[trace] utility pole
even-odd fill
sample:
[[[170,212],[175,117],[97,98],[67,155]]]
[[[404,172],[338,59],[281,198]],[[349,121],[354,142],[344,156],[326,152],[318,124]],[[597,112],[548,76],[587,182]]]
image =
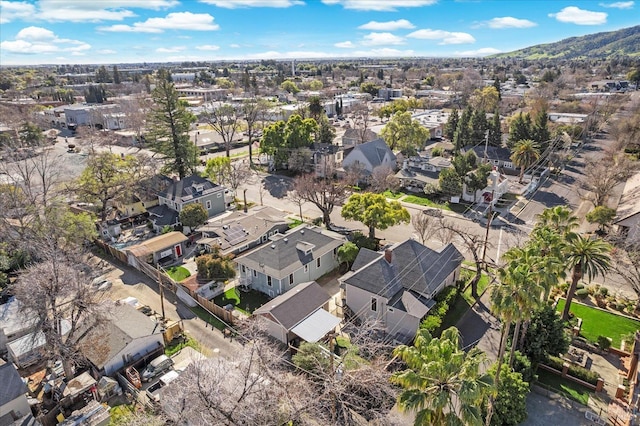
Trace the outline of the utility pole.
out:
[[[246,195],[247,189],[246,187],[243,191],[244,202],[244,206],[243,210],[245,214],[246,213],[248,212],[247,204],[247,200]]]
[[[163,285],[163,283],[162,285],[160,266],[156,264],[157,277],[159,288],[160,299],[161,303],[162,319],[164,322],[165,318],[164,297]]]
[[[494,196],[495,190],[492,190],[491,196],[491,200],[489,203],[488,215],[484,242],[483,247],[482,261],[485,266],[485,270],[489,270],[485,261],[488,242],[489,233],[491,224],[493,217],[493,211],[492,207],[493,207]]]

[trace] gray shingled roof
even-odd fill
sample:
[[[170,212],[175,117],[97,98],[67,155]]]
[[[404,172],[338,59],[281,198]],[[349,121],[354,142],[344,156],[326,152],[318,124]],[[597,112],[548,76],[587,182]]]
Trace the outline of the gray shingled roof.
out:
[[[361,144],[354,147],[354,151],[359,149],[372,166],[374,168],[381,165],[384,158],[385,154],[390,153],[391,159],[393,160],[397,159],[393,153],[381,137],[372,141]]]
[[[365,264],[344,280],[345,284],[352,285],[391,300],[403,289],[410,289],[422,294],[429,295],[462,263],[463,257],[453,244],[448,245],[438,252],[427,247],[414,240],[410,239],[389,248],[392,252],[392,260],[391,265],[385,260],[384,253],[378,253],[377,257]],[[371,251],[365,252],[361,250],[353,265],[362,265],[364,261],[358,259],[363,255],[367,260],[371,258]]]
[[[147,209],[150,215],[149,219],[153,221],[156,226],[161,227],[168,225],[174,225],[179,217],[179,213],[176,211],[163,204],[163,205],[154,206]]]
[[[133,307],[128,304],[115,304],[109,307],[105,323],[91,329],[82,339],[79,345],[83,353],[96,367],[101,368],[131,342],[136,339],[147,336],[160,333],[162,329],[153,321]]]
[[[497,160],[505,162],[511,162],[510,155],[511,157],[511,151],[507,148],[491,146],[487,146],[486,149],[487,156],[489,160]],[[485,145],[479,145],[471,147],[465,147],[464,152],[473,151],[479,159],[483,159],[485,154]]]
[[[329,294],[315,281],[304,283],[298,285],[292,289],[268,302],[254,312],[255,315],[265,314],[269,314],[285,328],[289,331],[303,320],[325,304],[330,298]]]
[[[22,380],[18,372],[12,363],[7,363],[0,365],[0,407],[14,400],[27,392],[27,386]]]
[[[343,244],[344,240],[335,238],[322,234],[318,228],[298,227],[283,236],[279,235],[272,237],[272,241],[236,258],[237,263],[278,279],[282,279],[300,268]],[[296,247],[299,242],[304,242],[315,246],[310,254],[305,254]]]
[[[215,192],[223,189],[222,187],[214,183],[209,180],[198,175],[194,175],[183,178],[185,179],[177,181],[170,185],[165,192],[160,195],[165,198],[173,200],[179,200],[183,202],[199,197],[203,195]],[[196,186],[201,185],[203,186],[203,192],[196,192]]]

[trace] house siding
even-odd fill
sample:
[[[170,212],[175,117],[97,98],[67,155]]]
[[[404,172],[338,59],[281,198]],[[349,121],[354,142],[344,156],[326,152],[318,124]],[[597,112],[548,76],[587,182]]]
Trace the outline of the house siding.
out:
[[[387,332],[392,335],[401,335],[410,337],[414,337],[419,326],[421,319],[410,315],[403,311],[398,309],[387,307],[386,310],[386,319],[385,324]]]
[[[269,319],[265,316],[261,317],[265,318],[266,330],[269,335],[282,342],[286,344],[288,342],[287,337],[287,331],[280,324]]]
[[[345,288],[346,298],[346,303],[359,319],[377,320],[385,322],[385,313],[387,309],[388,300],[384,297],[373,294],[367,291],[351,285],[347,284]],[[373,296],[377,299],[377,309],[375,312],[371,310],[371,300]]]
[[[22,417],[28,414],[32,414],[27,400],[26,395],[22,395],[17,398],[1,406],[0,407],[0,418],[12,412],[13,411],[18,417]]]
[[[268,287],[268,282],[267,275],[261,271],[256,271],[255,278],[252,271],[245,267],[245,272],[242,271],[242,265],[239,263],[239,276],[241,282],[245,282],[252,288],[273,297],[281,294],[301,283],[316,280],[323,275],[333,270],[339,266],[338,258],[333,255],[333,249],[320,257],[321,266],[317,268],[317,257],[308,263],[308,269],[306,272],[304,266],[293,272],[294,277],[293,281],[293,285],[289,285],[289,277],[287,276],[281,279],[272,276],[272,285]]]
[[[103,369],[105,375],[111,375],[125,366],[124,356],[131,355],[131,360],[126,362],[126,366],[141,359],[146,355],[154,351],[163,346],[163,338],[162,334],[155,334],[139,338],[132,341],[122,350],[104,365]]]

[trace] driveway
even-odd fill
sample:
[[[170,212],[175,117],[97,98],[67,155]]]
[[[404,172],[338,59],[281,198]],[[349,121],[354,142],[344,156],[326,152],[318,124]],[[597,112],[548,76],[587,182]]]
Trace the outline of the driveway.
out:
[[[489,291],[485,291],[481,297],[465,314],[456,325],[463,339],[463,347],[467,349],[472,347],[476,347],[486,353],[487,357],[490,361],[496,361],[498,357],[501,333],[501,324],[499,320],[492,315],[489,309],[490,304],[489,295]]]

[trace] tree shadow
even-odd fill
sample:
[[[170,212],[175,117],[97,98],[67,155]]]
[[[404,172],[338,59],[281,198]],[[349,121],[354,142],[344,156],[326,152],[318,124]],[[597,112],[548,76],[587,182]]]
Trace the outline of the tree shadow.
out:
[[[293,181],[289,178],[284,177],[275,175],[271,175],[263,178],[263,186],[269,193],[272,196],[280,199],[286,197],[289,191],[293,189]]]

